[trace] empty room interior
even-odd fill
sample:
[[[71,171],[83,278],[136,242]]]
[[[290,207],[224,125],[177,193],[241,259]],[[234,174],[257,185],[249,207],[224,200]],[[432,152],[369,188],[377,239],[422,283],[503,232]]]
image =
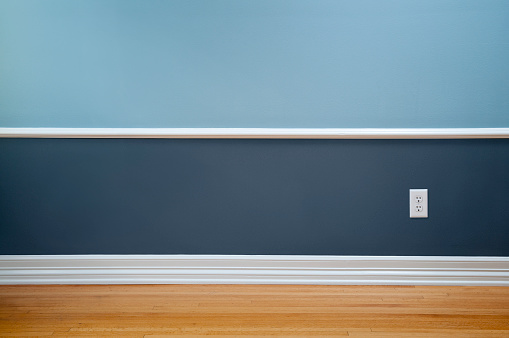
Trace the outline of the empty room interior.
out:
[[[509,337],[509,0],[0,0],[0,336],[102,336],[127,337],[206,336]]]

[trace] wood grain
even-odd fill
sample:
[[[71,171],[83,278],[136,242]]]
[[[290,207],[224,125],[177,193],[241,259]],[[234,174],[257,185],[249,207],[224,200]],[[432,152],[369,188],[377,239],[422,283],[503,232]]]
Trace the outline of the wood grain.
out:
[[[236,336],[299,336],[312,337],[335,336],[383,337],[509,337],[509,287],[408,286],[307,286],[285,285],[55,285],[20,286],[0,286],[0,336],[89,336],[144,337],[225,335]]]

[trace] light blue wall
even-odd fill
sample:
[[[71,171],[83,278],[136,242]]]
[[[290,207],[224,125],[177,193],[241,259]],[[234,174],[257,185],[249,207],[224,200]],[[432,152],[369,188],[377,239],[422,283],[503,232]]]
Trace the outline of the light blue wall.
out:
[[[250,0],[0,0],[0,126],[7,127],[382,127],[509,127],[509,0]]]

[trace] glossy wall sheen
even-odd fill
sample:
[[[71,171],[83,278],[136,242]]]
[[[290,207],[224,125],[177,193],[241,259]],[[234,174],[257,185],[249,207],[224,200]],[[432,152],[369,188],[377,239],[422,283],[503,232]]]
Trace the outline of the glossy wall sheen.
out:
[[[0,0],[0,127],[149,127],[170,128],[235,127],[282,128],[456,128],[509,127],[509,0],[126,0]]]
[[[449,140],[268,140],[118,139],[0,139],[0,254],[267,254],[322,255],[424,255],[509,256],[509,139]],[[409,188],[429,188],[429,219],[409,219]]]

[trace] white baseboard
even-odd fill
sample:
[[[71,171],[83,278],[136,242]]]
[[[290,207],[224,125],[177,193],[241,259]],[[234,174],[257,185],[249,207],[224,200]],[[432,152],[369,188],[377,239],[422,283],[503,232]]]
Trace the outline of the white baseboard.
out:
[[[212,139],[217,138],[264,139],[452,139],[475,138],[509,138],[509,128],[0,128],[0,137],[18,138],[199,138]]]
[[[302,284],[357,285],[490,285],[509,286],[509,257],[463,257],[419,256],[295,256],[273,255],[0,255],[0,284]]]

